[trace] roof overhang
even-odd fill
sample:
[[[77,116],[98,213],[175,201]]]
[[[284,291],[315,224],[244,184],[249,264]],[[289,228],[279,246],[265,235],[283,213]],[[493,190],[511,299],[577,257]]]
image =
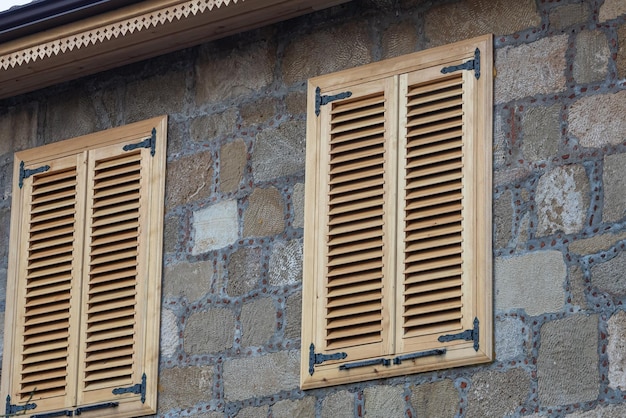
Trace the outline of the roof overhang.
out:
[[[0,98],[6,98],[159,55],[301,15],[348,1],[344,0],[147,0],[77,20],[8,41],[0,44]]]

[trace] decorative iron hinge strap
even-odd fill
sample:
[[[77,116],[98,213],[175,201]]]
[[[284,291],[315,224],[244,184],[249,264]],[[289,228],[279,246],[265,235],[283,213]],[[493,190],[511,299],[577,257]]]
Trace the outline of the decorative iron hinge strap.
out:
[[[393,359],[393,365],[397,365],[401,364],[403,360],[410,360],[425,357],[438,355],[442,355],[446,353],[446,348],[442,349],[436,349],[408,354],[398,356]]]
[[[142,382],[129,387],[117,388],[112,390],[112,393],[117,395],[122,394],[128,393],[141,394],[141,402],[145,404],[146,392],[146,375],[145,372],[142,376]]]
[[[6,402],[6,406],[5,411],[6,415],[13,415],[19,412],[35,409],[38,405],[34,403],[27,403],[23,405],[12,405],[11,403],[11,399],[10,395],[7,395]]]
[[[330,360],[339,360],[347,358],[347,353],[341,352],[331,354],[327,354],[315,353],[315,347],[313,343],[310,344],[309,363],[309,371],[310,375],[314,375],[314,366]]]
[[[84,412],[85,412],[102,409],[113,408],[117,407],[119,404],[119,402],[109,402],[107,403],[106,403],[77,408],[75,412],[76,415],[81,415],[83,411]]]
[[[150,152],[151,156],[154,156],[156,151],[156,128],[152,128],[152,132],[150,137],[138,143],[125,145],[123,148],[124,151],[130,151],[139,148],[150,148],[151,150]]]
[[[384,358],[378,358],[380,359],[367,360],[363,361],[344,364],[340,365],[339,368],[341,370],[347,370],[360,367],[364,367],[376,365],[391,366],[391,360]]]
[[[27,178],[35,174],[37,174],[48,171],[51,167],[49,165],[45,165],[37,168],[35,169],[25,169],[24,166],[24,161],[21,161],[20,165],[19,184],[19,188],[23,188],[23,181]]]
[[[474,342],[473,346],[476,352],[479,348],[479,321],[476,317],[473,322],[473,330],[467,330],[457,334],[453,334],[443,335],[438,338],[438,342],[448,342],[454,340],[460,340],[473,341]]]
[[[36,414],[31,416],[31,418],[49,418],[65,416],[69,416],[69,417],[73,416],[73,411],[69,410],[61,410],[63,411],[59,411],[41,414]]]
[[[476,79],[480,79],[480,50],[476,47],[473,60],[470,60],[462,64],[454,66],[444,67],[441,71],[441,73],[445,74],[453,72],[460,70],[474,70],[475,75]]]
[[[321,106],[325,105],[333,101],[348,98],[352,96],[352,92],[348,91],[336,94],[337,95],[321,95],[321,90],[318,86],[316,89],[315,112],[316,116],[319,116]]]

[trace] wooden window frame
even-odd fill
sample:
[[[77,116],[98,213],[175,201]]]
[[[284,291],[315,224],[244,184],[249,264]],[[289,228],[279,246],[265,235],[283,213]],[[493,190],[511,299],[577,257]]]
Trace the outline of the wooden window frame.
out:
[[[301,388],[307,389],[488,362],[493,361],[492,262],[492,113],[493,57],[492,34],[310,79],[308,83],[307,114],[304,256],[302,323]],[[434,328],[415,337],[410,336],[402,310],[409,297],[403,293],[409,282],[405,280],[408,255],[404,238],[407,224],[408,181],[404,176],[408,169],[408,91],[414,85],[446,79],[455,76],[461,89],[462,112],[460,157],[462,178],[460,220],[459,267],[460,317],[455,331]],[[374,342],[355,339],[355,343],[339,341],[337,347],[332,342],[331,316],[329,265],[336,257],[331,249],[329,192],[349,196],[350,191],[335,192],[329,161],[340,145],[333,144],[334,121],[340,118],[341,107],[378,93],[384,94],[384,139],[384,152],[384,184],[380,187],[384,222],[376,239],[381,239],[381,284],[377,297],[381,305]],[[346,306],[351,308],[338,327],[346,326],[343,337],[347,341],[349,332],[363,326],[359,318],[365,318],[359,310],[364,303],[353,298]],[[366,250],[356,250],[347,265],[357,273]],[[366,248],[360,242],[369,239],[358,237],[351,245]],[[354,174],[344,187],[360,180]],[[355,287],[356,294],[367,291]],[[342,230],[349,230],[351,219]]]
[[[163,222],[167,128],[167,115],[15,153],[9,260],[8,266],[1,396],[7,400],[5,412],[26,416],[65,412],[86,417],[106,416],[116,418],[137,417],[156,413],[159,346]],[[33,262],[26,261],[35,250],[32,243],[37,214],[34,184],[67,172],[69,180],[75,182],[70,204],[71,242],[61,251],[68,251],[72,260],[66,273],[67,291],[67,339],[62,349],[68,353],[57,361],[66,363],[56,373],[64,383],[56,383],[55,394],[34,390],[24,399],[24,378],[29,362],[29,347],[37,345],[36,350],[42,357],[54,358],[46,336],[56,335],[55,322],[48,318],[45,309],[41,316],[48,331],[41,331],[37,342],[28,342],[27,323],[35,314],[29,313],[27,287],[30,283],[28,269],[35,269]],[[60,252],[55,236],[62,234],[52,230],[41,246],[51,253]],[[49,198],[51,217],[62,218],[59,207],[68,204],[55,196]],[[33,371],[34,384],[45,389],[47,376]],[[43,288],[54,286],[55,275],[47,272]],[[136,224],[122,236],[120,227],[124,222]],[[122,257],[129,257],[132,267],[120,267]],[[42,290],[51,299],[59,295],[51,290]],[[106,226],[106,232],[97,229],[99,218]],[[118,341],[125,341],[126,348],[120,350]],[[128,219],[111,221],[109,215]],[[42,308],[51,309],[43,301]]]

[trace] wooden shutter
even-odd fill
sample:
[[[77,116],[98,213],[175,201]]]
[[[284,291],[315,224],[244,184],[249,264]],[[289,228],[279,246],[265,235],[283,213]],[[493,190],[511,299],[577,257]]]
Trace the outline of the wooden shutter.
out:
[[[487,36],[309,80],[306,191],[301,385],[303,389],[489,361],[493,358],[491,298],[491,36]]]

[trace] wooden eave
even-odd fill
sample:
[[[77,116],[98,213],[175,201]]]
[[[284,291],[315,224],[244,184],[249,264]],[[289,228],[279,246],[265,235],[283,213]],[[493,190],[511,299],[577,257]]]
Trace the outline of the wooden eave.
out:
[[[348,1],[344,0],[147,0],[139,3],[0,44],[0,98],[6,98],[167,53],[240,32],[274,23]]]

